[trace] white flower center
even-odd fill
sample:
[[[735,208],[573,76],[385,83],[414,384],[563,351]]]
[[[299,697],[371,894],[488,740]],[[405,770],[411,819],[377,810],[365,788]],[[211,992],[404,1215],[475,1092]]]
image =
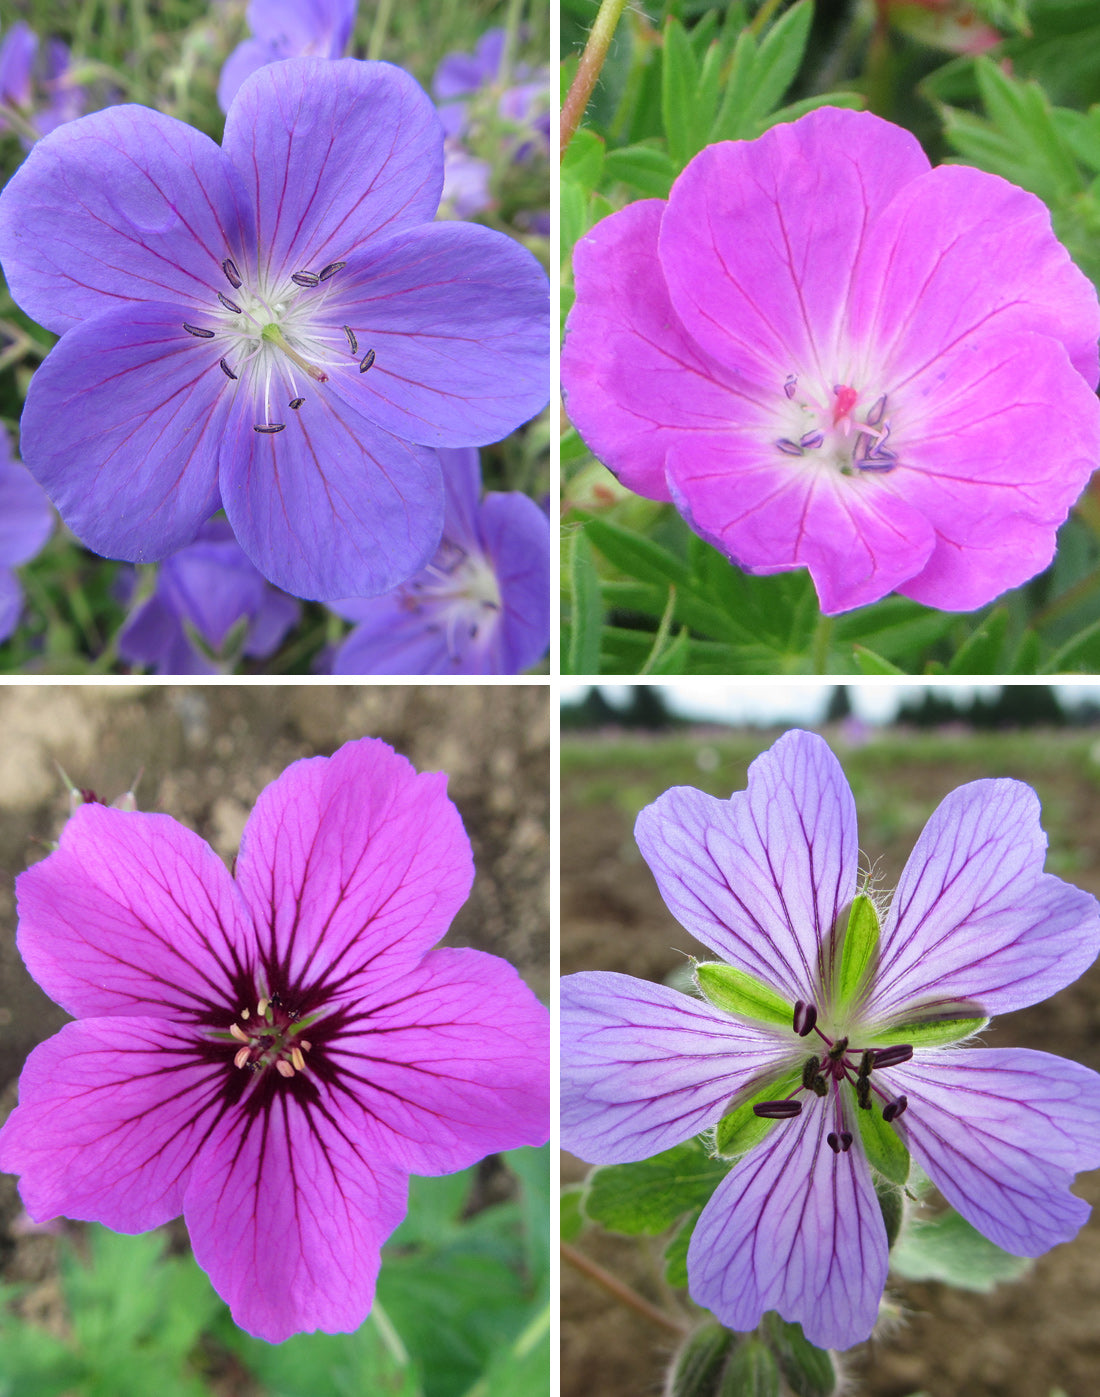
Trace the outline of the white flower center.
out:
[[[774,440],[774,448],[783,455],[826,466],[846,476],[876,475],[891,471],[899,464],[896,443],[891,434],[890,407],[886,394],[841,383],[826,388],[790,375],[783,385],[783,397],[776,418],[779,434]]]

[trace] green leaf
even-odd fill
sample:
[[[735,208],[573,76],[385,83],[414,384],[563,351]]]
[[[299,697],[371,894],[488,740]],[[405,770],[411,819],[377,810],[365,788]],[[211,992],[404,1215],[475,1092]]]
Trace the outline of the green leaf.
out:
[[[832,1397],[837,1385],[837,1375],[830,1355],[807,1341],[799,1324],[785,1322],[774,1312],[768,1312],[764,1317],[763,1324],[766,1337],[777,1358],[784,1377],[796,1397]]]
[[[930,1219],[913,1219],[892,1252],[890,1267],[900,1275],[912,1280],[937,1280],[966,1290],[989,1292],[1000,1282],[1019,1278],[1032,1266],[1032,1259],[1016,1257],[1002,1250],[989,1241],[952,1209]]]
[[[574,1240],[583,1229],[584,1221],[582,1210],[583,1185],[573,1185],[561,1189],[560,1212],[560,1239],[567,1242]]]
[[[875,1104],[869,1110],[857,1109],[856,1116],[860,1138],[871,1166],[892,1183],[903,1186],[908,1180],[910,1168],[909,1152],[892,1125],[884,1120]]]
[[[671,1287],[680,1288],[688,1286],[687,1263],[687,1254],[692,1234],[701,1214],[701,1209],[694,1211],[686,1217],[673,1234],[664,1252],[665,1272],[665,1280]]]
[[[724,100],[711,128],[709,138],[711,142],[757,135],[760,124],[772,112],[795,77],[804,55],[813,13],[810,0],[799,0],[774,25],[758,46],[748,29],[741,34],[735,47]]]
[[[593,519],[585,526],[588,537],[605,558],[621,571],[642,581],[651,582],[659,578],[679,586],[687,586],[690,579],[689,571],[683,562],[668,550],[646,538],[604,520]]]
[[[604,164],[604,141],[595,133],[583,125],[576,131],[565,152],[561,165],[562,175],[574,182],[587,193],[593,191],[600,182]]]
[[[889,674],[900,675],[906,672],[883,658],[867,647],[857,644],[853,648],[853,653],[860,673],[872,675],[877,674]]]
[[[608,152],[605,159],[605,172],[607,179],[627,184],[631,189],[647,197],[668,198],[672,183],[676,176],[677,169],[671,157],[664,151],[652,146],[637,144]]]
[[[778,1397],[780,1380],[778,1363],[770,1348],[758,1339],[748,1337],[734,1349],[716,1397]]]
[[[845,920],[842,912],[826,945],[827,962],[822,970],[831,1004],[835,1012],[843,1016],[857,1004],[871,983],[877,968],[880,933],[878,914],[873,902],[866,894],[858,894],[853,900]],[[842,920],[844,924],[843,932],[839,930]]]
[[[695,981],[703,995],[717,1008],[736,1017],[778,1025],[790,1029],[793,1022],[793,1007],[772,987],[741,970],[722,962],[699,962],[694,967]]]
[[[630,1164],[597,1167],[590,1175],[583,1208],[588,1217],[609,1230],[629,1235],[655,1235],[667,1229],[684,1213],[704,1206],[729,1169],[727,1164],[709,1157],[701,1144],[691,1141],[646,1160]]]
[[[671,157],[678,168],[682,168],[701,147],[703,142],[696,143],[696,92],[699,80],[699,71],[693,50],[683,25],[671,16],[665,25],[662,53],[662,119]]]
[[[916,1048],[942,1046],[958,1042],[984,1029],[990,1022],[977,1005],[963,1002],[931,1006],[923,1013],[918,1007],[911,1010],[913,1018],[876,1028],[867,1039],[869,1045],[878,1047],[903,1044],[909,1044]]]
[[[999,674],[1005,672],[1005,644],[1009,620],[1008,610],[1004,607],[997,607],[966,640],[947,667],[947,674]]]
[[[747,1088],[733,1097],[732,1108],[719,1122],[716,1128],[716,1151],[722,1158],[731,1159],[744,1154],[761,1142],[779,1121],[754,1115],[753,1106],[759,1102],[784,1098],[801,1082],[801,1071],[785,1074],[762,1085]]]
[[[600,636],[603,620],[603,605],[591,547],[582,527],[575,532],[572,539],[569,570],[570,576],[572,607],[572,628],[568,658],[568,674],[598,674],[600,670]]]

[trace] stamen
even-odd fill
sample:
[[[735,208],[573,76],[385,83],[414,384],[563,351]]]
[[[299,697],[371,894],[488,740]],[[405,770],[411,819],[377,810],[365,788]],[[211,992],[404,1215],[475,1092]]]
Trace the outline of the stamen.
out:
[[[291,1078],[294,1074],[294,1068],[291,1063],[284,1059],[280,1058],[275,1063],[276,1070],[285,1078]]]
[[[372,367],[375,361],[376,355],[375,351],[372,347],[367,353],[362,360],[359,367],[360,373],[364,373]]]
[[[793,1026],[795,1033],[804,1037],[813,1031],[817,1018],[817,1010],[813,1003],[799,1001],[794,1005]]]
[[[894,469],[897,463],[897,454],[889,451],[875,453],[873,457],[854,462],[858,469],[865,471],[878,471],[885,472]]]
[[[806,434],[800,438],[800,447],[810,449],[820,447],[824,441],[824,433],[818,430]]]
[[[217,294],[219,300],[225,308],[236,314],[243,314],[242,308],[219,291]]]
[[[221,262],[222,269],[233,288],[236,289],[242,285],[242,280],[234,262],[228,258]]]
[[[348,340],[349,346],[352,354],[357,356],[358,352],[358,344],[356,336],[351,327],[344,325],[343,329]]]
[[[871,1109],[872,1105],[871,1094],[872,1089],[869,1079],[861,1076],[856,1083],[856,1094],[859,1107],[863,1109]]]
[[[291,275],[291,280],[301,287],[309,288],[317,286],[320,280],[319,276],[307,271],[299,271]]]
[[[831,1131],[827,1137],[827,1142],[834,1153],[847,1152],[850,1148],[853,1142],[853,1136],[850,1132],[844,1131],[838,1134]]]
[[[235,1023],[230,1026],[230,1032],[232,1036],[243,1043],[249,1043],[248,1035]]]
[[[793,399],[797,386],[797,378],[794,374],[790,374],[786,380],[783,386],[785,394],[788,400]]]
[[[319,281],[325,281],[348,264],[344,261],[330,264],[323,268],[319,275]]]
[[[312,1045],[308,1040],[299,1040],[299,1046],[303,1052],[309,1051]]]
[[[828,1092],[828,1083],[826,1077],[822,1074],[817,1074],[809,1084],[810,1089],[820,1098],[826,1096]]]
[[[291,1061],[294,1067],[299,1071],[303,1071],[305,1066],[305,1059],[299,1047],[296,1046],[291,1049]]]
[[[897,1045],[875,1051],[873,1064],[874,1068],[885,1068],[898,1065],[911,1060],[913,1056],[913,1048],[909,1045]]]
[[[249,1059],[252,1049],[248,1046],[244,1046],[235,1054],[234,1063],[237,1068],[241,1068],[245,1066]]]
[[[193,326],[186,322],[183,322],[183,328],[192,335],[199,338],[206,339],[214,338],[215,332],[204,328]]]
[[[219,360],[219,364],[222,370],[229,379],[236,381],[238,377],[229,366],[226,359],[224,357]]]
[[[294,363],[317,382],[325,382],[329,379],[327,373],[301,356],[287,341],[278,325],[271,323],[261,329],[261,339],[276,346]]]
[[[903,1114],[907,1107],[908,1103],[906,1095],[902,1095],[889,1103],[883,1109],[882,1115],[885,1122],[890,1122]]]
[[[247,1020],[250,1016],[250,1011],[248,1008],[244,1008],[241,1013],[240,1016],[242,1020]]]
[[[258,1017],[265,1017],[269,1001],[266,997],[259,999],[257,1010]]]
[[[886,403],[886,396],[882,395],[875,403],[867,414],[865,420],[868,425],[875,426],[881,421],[885,411]]]
[[[298,410],[305,401],[305,397],[296,397],[289,401],[289,408]]]
[[[761,1102],[754,1105],[753,1110],[756,1116],[767,1119],[784,1119],[796,1117],[801,1113],[802,1103],[792,1100],[779,1100],[768,1102]]]
[[[830,1060],[836,1062],[842,1059],[847,1050],[849,1041],[847,1037],[843,1037],[836,1040],[830,1047],[827,1054]]]
[[[256,424],[253,429],[255,433],[266,434],[276,434],[286,429],[284,424]]]
[[[800,445],[788,439],[780,439],[775,444],[782,453],[792,456],[802,456],[803,452]]]
[[[816,1056],[812,1055],[805,1062],[802,1073],[802,1087],[807,1089],[812,1087],[814,1081],[820,1073],[820,1059]]]
[[[873,1050],[865,1050],[862,1055],[858,1072],[858,1081],[865,1081],[869,1076],[872,1069],[875,1064],[875,1054]]]

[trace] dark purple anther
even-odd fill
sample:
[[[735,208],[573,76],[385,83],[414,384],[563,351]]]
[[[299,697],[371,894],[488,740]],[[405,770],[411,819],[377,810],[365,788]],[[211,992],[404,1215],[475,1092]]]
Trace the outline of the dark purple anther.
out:
[[[906,1096],[902,1095],[897,1098],[886,1105],[883,1109],[882,1115],[885,1122],[891,1122],[902,1114],[906,1109],[908,1104]]]
[[[237,289],[243,284],[239,272],[234,263],[231,259],[227,258],[221,263],[222,269],[233,288]]]
[[[860,470],[885,472],[894,469],[897,463],[897,454],[889,451],[883,451],[855,463]]]
[[[803,452],[800,445],[788,439],[780,439],[775,443],[779,450],[785,454],[793,456],[802,456]]]
[[[885,411],[886,403],[886,396],[882,395],[872,406],[865,419],[868,425],[875,426],[881,421]]]
[[[219,291],[217,294],[219,300],[225,308],[236,314],[242,314],[242,308]]]
[[[254,432],[262,434],[275,434],[285,430],[285,424],[259,424],[254,426]]]
[[[783,386],[787,399],[793,399],[797,386],[797,377],[793,374],[788,377]]]
[[[866,1079],[869,1075],[874,1065],[874,1054],[873,1050],[865,1050],[862,1055],[858,1071],[858,1078],[862,1080]]]
[[[343,329],[348,340],[349,346],[352,354],[357,356],[358,350],[358,345],[356,336],[352,329],[348,326],[344,324]]]
[[[824,1097],[828,1092],[828,1085],[826,1077],[822,1074],[818,1074],[813,1079],[809,1085],[811,1090],[819,1097]]]
[[[289,408],[298,410],[305,401],[305,397],[296,397],[289,401]]]
[[[196,337],[204,339],[209,339],[214,337],[214,331],[209,330],[194,326],[186,322],[183,322],[183,327],[187,332]]]
[[[323,268],[319,275],[319,280],[323,282],[327,280],[346,265],[346,262],[343,261],[330,264]]]
[[[820,1073],[820,1061],[818,1057],[812,1055],[805,1062],[802,1073],[802,1086],[805,1088],[811,1088],[816,1078]]]
[[[366,354],[360,363],[359,369],[360,373],[364,373],[370,369],[375,362],[376,354],[372,347]]]
[[[876,1050],[873,1055],[874,1059],[873,1064],[874,1068],[885,1068],[898,1065],[911,1060],[913,1056],[913,1048],[909,1045],[895,1045],[887,1048]]]
[[[845,1131],[838,1134],[834,1132],[830,1132],[827,1137],[827,1142],[830,1148],[836,1153],[847,1152],[850,1148],[854,1138],[850,1132]]]
[[[836,1040],[830,1047],[828,1051],[828,1057],[833,1061],[838,1061],[843,1058],[847,1050],[849,1041],[847,1037],[843,1037]]]
[[[801,1001],[797,1001],[794,1007],[793,1020],[793,1028],[797,1035],[805,1037],[814,1029],[817,1019],[817,1011],[814,1004]]]
[[[230,379],[235,381],[238,377],[229,366],[226,359],[224,357],[219,360],[219,365],[226,376]]]
[[[756,1116],[767,1119],[786,1119],[798,1116],[801,1112],[803,1106],[800,1102],[792,1100],[780,1100],[768,1102],[761,1102],[754,1105],[753,1110]]]
[[[811,449],[819,447],[824,443],[824,433],[819,430],[805,434],[801,437],[799,443],[802,448]]]
[[[291,280],[300,287],[310,288],[318,285],[320,279],[317,275],[307,271],[299,271],[291,275]]]
[[[859,1077],[856,1083],[856,1092],[858,1104],[861,1109],[871,1109],[872,1105],[870,1081],[867,1078]]]

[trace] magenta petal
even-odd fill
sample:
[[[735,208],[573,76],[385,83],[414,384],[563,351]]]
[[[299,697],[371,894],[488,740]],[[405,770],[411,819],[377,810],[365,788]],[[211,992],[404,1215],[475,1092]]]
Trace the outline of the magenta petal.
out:
[[[58,508],[64,520],[89,548],[111,557],[135,561],[154,561],[192,540],[200,525],[219,507],[215,459],[230,403],[215,351],[183,330],[184,313],[179,307],[151,303],[117,308],[75,327],[62,338],[32,378],[22,418],[21,450],[25,463]]]
[[[907,1064],[889,1071],[891,1086],[908,1095],[909,1107],[896,1123],[900,1135],[941,1193],[968,1221],[995,1244],[1016,1255],[1035,1256],[1076,1235],[1090,1213],[1089,1205],[1069,1192],[1076,1171],[1100,1165],[1100,1075],[1072,1061],[1036,1051],[1012,1048],[923,1051]]]
[[[778,1035],[740,1023],[707,1004],[672,989],[621,974],[594,972],[565,976],[561,983],[561,1036],[562,1146],[596,1165],[642,1160],[680,1143],[716,1123],[733,1095],[770,1067],[783,1064],[785,1045]]]
[[[838,761],[820,736],[792,730],[750,765],[747,789],[723,801],[688,787],[672,788],[639,814],[635,832],[639,848],[653,872],[669,911],[696,937],[730,963],[776,987],[793,1002],[814,999],[819,947],[855,890],[857,866],[856,818],[853,798]]]
[[[446,776],[416,773],[410,763],[379,740],[365,739],[344,745],[333,757],[297,761],[261,793],[245,827],[236,872],[239,888],[254,914],[267,960],[283,964],[290,980],[307,983],[321,980],[360,990],[368,977],[372,991],[396,974],[408,972],[443,935],[469,893],[473,874],[471,849],[457,810],[446,794]]]
[[[868,1010],[869,1017],[902,1016],[908,1004],[974,1000],[989,1015],[1037,1003],[1076,979],[1094,961],[1100,948],[1100,907],[1090,894],[1042,872],[1047,840],[1039,824],[1039,801],[1029,786],[1011,780],[980,780],[951,791],[930,818],[908,859],[883,928],[879,975]]]
[[[215,1127],[194,1164],[184,1202],[184,1214],[196,1258],[242,1328],[271,1342],[281,1342],[293,1333],[321,1328],[331,1333],[357,1330],[370,1307],[380,1263],[380,1246],[405,1215],[408,1179],[364,1150],[358,1114],[331,1096],[307,1107],[283,1094],[266,1111],[246,1117],[229,1116]]]
[[[665,479],[665,453],[685,433],[704,433],[727,428],[754,405],[735,375],[705,354],[686,332],[672,308],[656,252],[664,201],[645,199],[605,219],[578,241],[572,257],[578,298],[568,320],[561,361],[561,377],[568,413],[596,456],[630,488],[655,500],[671,499]]]
[[[798,1119],[778,1124],[761,1145],[744,1157],[718,1187],[704,1209],[690,1241],[687,1264],[691,1296],[731,1329],[742,1332],[754,1330],[765,1311],[776,1310],[785,1320],[800,1322],[809,1342],[823,1348],[847,1348],[869,1337],[876,1320],[887,1271],[887,1239],[867,1160],[858,1147],[836,1154],[827,1145],[825,1135],[836,1127],[833,1112],[823,1103],[813,1103]]]
[[[108,1018],[71,1023],[31,1052],[20,1079],[20,1102],[0,1131],[0,1170],[21,1174],[20,1192],[29,1213],[37,1222],[56,1216],[98,1221],[121,1232],[139,1232],[162,1224],[179,1214],[194,1156],[217,1109],[222,1069],[194,1058],[195,1037],[161,1018]]]
[[[546,1142],[550,1129],[549,1014],[506,961],[471,949],[441,949],[429,953],[418,967],[374,995],[367,989],[352,1010],[358,1017],[329,1052],[343,1089],[353,1094],[365,1113],[360,1129],[366,1155],[408,1172],[433,1175],[459,1170],[495,1151]]]
[[[253,937],[248,915],[226,868],[205,841],[166,815],[119,811],[95,803],[81,806],[65,825],[58,849],[15,880],[20,921],[16,942],[30,973],[50,997],[75,1016],[139,1015],[163,1018],[194,1014],[230,998],[232,963]]]
[[[374,237],[386,237],[434,219],[442,187],[442,129],[430,100],[409,74],[391,64],[344,59],[296,58],[262,68],[243,82],[227,114],[222,148],[242,176],[255,204],[258,242],[276,268],[295,258],[286,271],[307,270],[318,274],[326,264],[344,259]]]
[[[255,240],[254,223],[240,178],[218,147],[206,136],[181,122],[144,107],[121,105],[66,123],[37,143],[0,195],[0,257],[13,297],[28,314],[56,333],[121,304],[151,301],[207,304],[226,283],[219,262]]]

